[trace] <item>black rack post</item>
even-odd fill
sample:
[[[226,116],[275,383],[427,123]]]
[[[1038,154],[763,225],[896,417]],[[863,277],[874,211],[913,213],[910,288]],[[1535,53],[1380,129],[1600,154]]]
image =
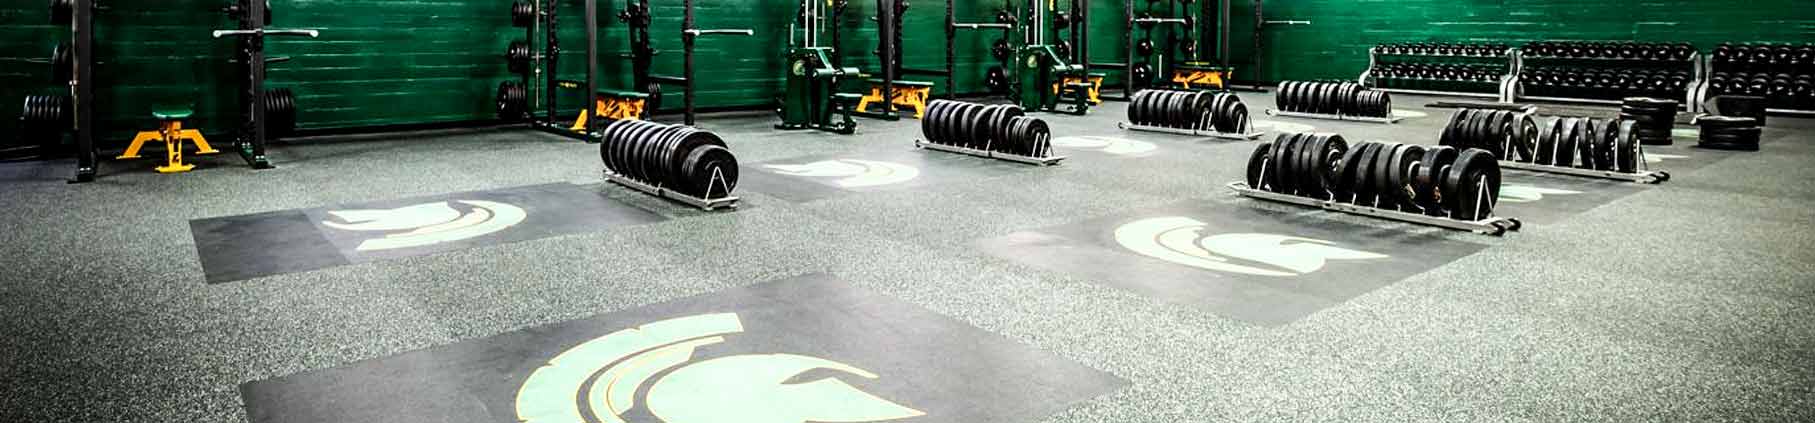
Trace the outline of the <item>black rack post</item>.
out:
[[[557,103],[558,93],[558,59],[561,52],[558,39],[558,25],[559,21],[558,12],[559,0],[547,0],[543,18],[546,26],[545,31],[546,42],[544,48],[544,55],[545,61],[541,70],[545,75],[545,89],[543,93],[545,98],[544,121],[541,126],[554,128],[558,127],[557,118],[558,107]],[[595,0],[587,0],[590,8]]]
[[[246,47],[245,56],[246,85],[242,87],[244,98],[242,102],[243,113],[251,117],[251,127],[247,130],[250,140],[243,140],[249,144],[238,149],[242,157],[253,169],[268,169],[273,167],[266,156],[265,147],[268,135],[267,130],[266,96],[263,87],[266,76],[266,68],[264,48],[265,41],[262,35],[240,37],[241,44]],[[262,18],[266,12],[266,3],[262,1],[248,1],[242,3],[247,6],[246,18],[241,20],[241,29],[263,32],[265,22]]]
[[[585,21],[587,41],[586,90],[582,97],[583,99],[581,113],[587,114],[587,125],[585,129],[589,142],[591,137],[602,124],[602,117],[597,114],[597,108],[593,106],[598,92],[596,81],[598,58],[598,41],[597,0],[585,0]]]
[[[93,69],[94,29],[93,20],[94,0],[76,0],[74,14],[73,34],[76,51],[76,78],[72,84],[77,149],[75,153],[77,157],[77,167],[76,174],[72,182],[90,182],[95,179],[98,167],[94,142],[95,133],[94,110],[94,86]]]
[[[1134,1],[1125,1],[1125,15],[1129,34],[1125,37],[1127,56],[1124,66],[1124,72],[1125,81],[1123,89],[1125,99],[1133,100],[1136,81],[1134,75],[1136,52],[1136,41],[1132,31],[1136,30]]]
[[[897,77],[897,69],[900,65],[896,59],[895,52],[897,48],[894,41],[896,33],[900,29],[895,26],[896,6],[900,0],[877,0],[879,36],[881,47],[879,52],[883,85],[883,108],[882,115],[894,118],[894,83]]]
[[[693,0],[684,0],[683,34],[684,50],[684,77],[686,81],[684,88],[684,123],[689,126],[695,125],[695,40],[696,36],[691,31],[695,29],[695,20],[693,4]]]
[[[957,94],[955,79],[955,41],[957,25],[955,17],[955,0],[946,0],[945,49],[945,66],[947,81],[947,98],[956,98]]]

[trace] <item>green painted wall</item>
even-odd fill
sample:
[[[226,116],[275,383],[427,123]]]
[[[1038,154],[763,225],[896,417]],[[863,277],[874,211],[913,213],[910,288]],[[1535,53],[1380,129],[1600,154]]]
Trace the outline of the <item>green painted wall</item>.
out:
[[[1691,42],[1704,51],[1721,42],[1815,42],[1815,3],[1803,0],[1278,0],[1264,2],[1267,20],[1309,20],[1311,25],[1269,25],[1263,33],[1266,42],[1265,77],[1270,80],[1291,79],[1354,78],[1367,66],[1366,49],[1379,43],[1423,41],[1499,41],[1517,45],[1527,41],[1548,39],[1670,41]],[[1244,30],[1252,31],[1251,10]],[[1252,7],[1245,0],[1236,0],[1240,8]]]
[[[337,128],[477,120],[493,117],[492,100],[497,83],[511,77],[500,55],[510,40],[524,38],[523,30],[509,26],[509,0],[272,0],[276,27],[320,29],[320,39],[273,39],[266,52],[295,59],[270,68],[268,88],[292,88],[298,95],[301,128]],[[105,129],[96,142],[104,147],[122,148],[133,132],[155,126],[148,113],[154,103],[195,103],[199,115],[188,124],[222,137],[235,121],[234,68],[226,62],[232,55],[233,41],[209,39],[208,31],[235,25],[219,11],[225,0],[169,0],[134,2],[114,0],[96,17],[100,124]],[[782,87],[787,28],[799,3],[793,0],[696,0],[697,24],[704,28],[751,28],[757,35],[702,38],[697,49],[700,107],[742,107],[771,105]],[[13,134],[23,95],[68,92],[49,81],[49,66],[23,63],[16,59],[47,57],[55,41],[69,38],[67,27],[50,23],[45,0],[0,0],[0,117],[0,133]],[[905,57],[912,67],[939,68],[942,62],[944,2],[920,0],[905,15]],[[607,87],[629,88],[630,64],[619,56],[628,52],[627,27],[614,17],[626,0],[600,0],[601,74]],[[682,11],[681,0],[654,0],[652,35],[659,54],[654,65],[656,74],[680,75],[682,59],[679,31]],[[854,0],[846,17],[845,56],[849,64],[874,70],[875,26],[867,19],[874,14],[874,1]],[[983,72],[992,62],[986,51],[999,32],[959,32],[959,91],[980,92]],[[562,0],[562,79],[584,78],[583,1]],[[1098,1],[1096,56],[1105,60],[1119,56],[1123,31],[1121,3]],[[961,1],[957,13],[960,21],[981,22],[992,18],[1001,1]],[[680,105],[678,89],[669,87],[665,105]],[[580,94],[572,91],[563,104],[579,105]]]

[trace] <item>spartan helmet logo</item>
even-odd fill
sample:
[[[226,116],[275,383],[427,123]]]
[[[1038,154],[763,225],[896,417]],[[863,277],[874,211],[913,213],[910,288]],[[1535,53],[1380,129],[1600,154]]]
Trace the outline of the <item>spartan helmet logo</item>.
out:
[[[1136,155],[1148,153],[1158,149],[1155,145],[1151,143],[1112,137],[1090,136],[1070,136],[1054,138],[1052,142],[1055,146],[1080,149],[1092,149],[1115,155]]]
[[[789,165],[783,164],[765,165],[765,167],[780,173],[795,176],[826,178],[841,178],[834,182],[839,186],[849,188],[879,186],[904,182],[917,178],[920,171],[914,167],[888,162],[851,159],[837,159],[820,161],[801,165]]]
[[[523,209],[508,204],[474,200],[459,200],[450,202],[444,201],[384,210],[353,210],[331,211],[327,214],[340,221],[328,220],[322,222],[323,226],[346,231],[377,232],[391,232],[382,237],[364,241],[356,247],[356,251],[374,251],[413,247],[472,238],[499,231],[522,222],[527,215]],[[456,210],[455,203],[469,210],[465,213]]]
[[[1143,255],[1179,264],[1215,271],[1264,276],[1287,277],[1315,272],[1325,266],[1328,260],[1362,260],[1388,258],[1384,255],[1336,247],[1331,242],[1306,238],[1253,233],[1202,235],[1205,223],[1187,217],[1161,217],[1141,220],[1122,225],[1115,230],[1116,241],[1125,248]]]
[[[1527,203],[1540,201],[1547,195],[1570,195],[1581,194],[1581,192],[1577,191],[1512,184],[1503,185],[1503,187],[1499,194],[1499,200],[1512,203]]]
[[[743,332],[740,319],[733,313],[699,315],[660,321],[602,336],[567,350],[533,372],[519,390],[516,401],[517,416],[523,423],[624,423],[626,413],[641,408],[665,423],[762,423],[863,422],[892,420],[926,415],[920,411],[881,399],[830,377],[795,383],[787,383],[808,371],[823,369],[874,380],[878,375],[844,364],[819,358],[787,354],[734,355],[690,363],[697,348],[723,342],[726,335]],[[636,394],[648,385],[640,403]]]

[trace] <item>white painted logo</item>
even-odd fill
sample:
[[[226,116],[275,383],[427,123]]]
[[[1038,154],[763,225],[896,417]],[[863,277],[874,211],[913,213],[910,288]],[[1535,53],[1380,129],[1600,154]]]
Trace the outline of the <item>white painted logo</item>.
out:
[[[1093,136],[1069,136],[1055,138],[1051,141],[1053,145],[1066,148],[1096,150],[1108,154],[1128,156],[1145,154],[1156,150],[1157,146],[1148,142],[1111,137]]]
[[[1315,127],[1310,125],[1280,121],[1261,119],[1255,119],[1250,122],[1253,129],[1260,130],[1266,130],[1279,133],[1306,133],[1316,131]]]
[[[1421,111],[1411,110],[1397,110],[1397,109],[1392,112],[1393,116],[1400,118],[1422,118],[1430,116],[1426,113]]]
[[[1332,242],[1307,238],[1255,233],[1203,235],[1205,223],[1186,217],[1161,217],[1141,220],[1123,225],[1115,230],[1116,241],[1125,248],[1143,255],[1179,264],[1216,271],[1264,276],[1287,277],[1311,273],[1323,268],[1329,260],[1363,260],[1389,258],[1385,255],[1336,247]]]
[[[921,411],[879,398],[832,377],[788,383],[805,372],[822,369],[871,380],[880,376],[856,367],[820,358],[788,354],[756,354],[727,356],[689,363],[699,347],[725,342],[725,336],[744,332],[737,314],[730,313],[697,315],[660,321],[608,334],[566,350],[532,373],[520,388],[516,398],[516,414],[523,423],[623,423],[625,413],[641,408],[666,423],[778,423],[886,421],[926,415]],[[637,393],[648,385],[639,405]]]
[[[1547,195],[1574,195],[1583,193],[1578,191],[1514,184],[1505,184],[1499,193],[1499,200],[1504,202],[1517,203],[1527,203],[1540,201]]]
[[[822,178],[841,178],[834,182],[839,186],[850,188],[886,185],[904,182],[917,178],[920,172],[914,167],[888,162],[851,159],[838,159],[821,161],[799,165],[775,164],[764,166],[785,175]]]
[[[1647,163],[1659,163],[1668,160],[1678,160],[1687,159],[1691,156],[1683,155],[1665,154],[1647,153],[1643,156],[1645,156]]]
[[[523,209],[509,204],[475,200],[456,200],[421,204],[393,209],[328,211],[329,215],[338,220],[322,221],[323,226],[346,231],[377,232],[393,232],[382,237],[364,241],[356,247],[356,251],[372,251],[414,247],[473,238],[502,230],[522,222],[527,215]],[[453,207],[452,202],[470,207],[469,212],[463,213]]]

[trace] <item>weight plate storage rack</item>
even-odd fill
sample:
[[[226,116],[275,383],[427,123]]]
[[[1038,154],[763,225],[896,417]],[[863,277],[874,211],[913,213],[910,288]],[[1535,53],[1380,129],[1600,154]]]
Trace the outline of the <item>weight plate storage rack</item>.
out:
[[[731,195],[737,185],[739,168],[736,157],[728,149],[724,141],[714,133],[683,125],[671,125],[638,120],[615,120],[603,127],[600,157],[605,166],[603,173],[606,180],[626,187],[709,211],[737,206],[739,198]]]
[[[1500,167],[1492,153],[1481,149],[1366,141],[1350,145],[1340,135],[1327,133],[1280,134],[1273,142],[1263,142],[1255,149],[1246,165],[1246,180],[1227,184],[1238,195],[1347,213],[1499,236],[1522,228],[1520,220],[1493,216],[1501,185]]]
[[[1705,82],[1697,87],[1689,100],[1695,105],[1702,105],[1718,96],[1737,95],[1760,97],[1764,99],[1767,113],[1800,116],[1815,116],[1815,43],[1792,44],[1746,44],[1722,43],[1714,48],[1708,59],[1709,76]]]
[[[1510,103],[1516,78],[1514,60],[1516,49],[1500,43],[1397,43],[1379,45],[1368,49],[1369,65],[1358,78],[1357,82],[1372,89],[1393,93],[1418,94],[1487,98]],[[1493,92],[1467,91],[1453,88],[1472,88],[1477,86],[1494,87]]]
[[[921,123],[924,139],[915,139],[915,147],[1042,166],[1056,165],[1067,157],[1053,154],[1051,131],[1045,122],[1037,118],[1025,116],[1023,109],[1016,105],[988,105],[948,100],[935,100],[929,107]]]
[[[1127,121],[1117,123],[1120,129],[1239,140],[1253,140],[1263,136],[1265,132],[1252,130],[1250,112],[1237,94],[1229,92],[1148,89],[1136,93],[1127,110]]]
[[[1401,119],[1394,116],[1389,93],[1373,90],[1351,81],[1284,81],[1279,84],[1275,97],[1275,108],[1266,110],[1269,115],[1331,120],[1368,122],[1391,124],[1396,123]]]
[[[1650,170],[1645,157],[1639,121],[1634,119],[1604,119],[1581,117],[1539,117],[1531,107],[1520,111],[1481,109],[1461,109],[1452,114],[1439,137],[1439,145],[1462,149],[1479,149],[1492,154],[1503,168],[1643,183],[1660,183],[1671,178],[1668,172]]]
[[[1517,80],[1512,94],[1506,102],[1533,100],[1587,104],[1618,105],[1624,97],[1642,96],[1681,99],[1690,112],[1697,112],[1699,103],[1693,98],[1705,83],[1707,73],[1706,58],[1688,43],[1645,43],[1626,41],[1539,41],[1526,44],[1514,53],[1514,70]]]

